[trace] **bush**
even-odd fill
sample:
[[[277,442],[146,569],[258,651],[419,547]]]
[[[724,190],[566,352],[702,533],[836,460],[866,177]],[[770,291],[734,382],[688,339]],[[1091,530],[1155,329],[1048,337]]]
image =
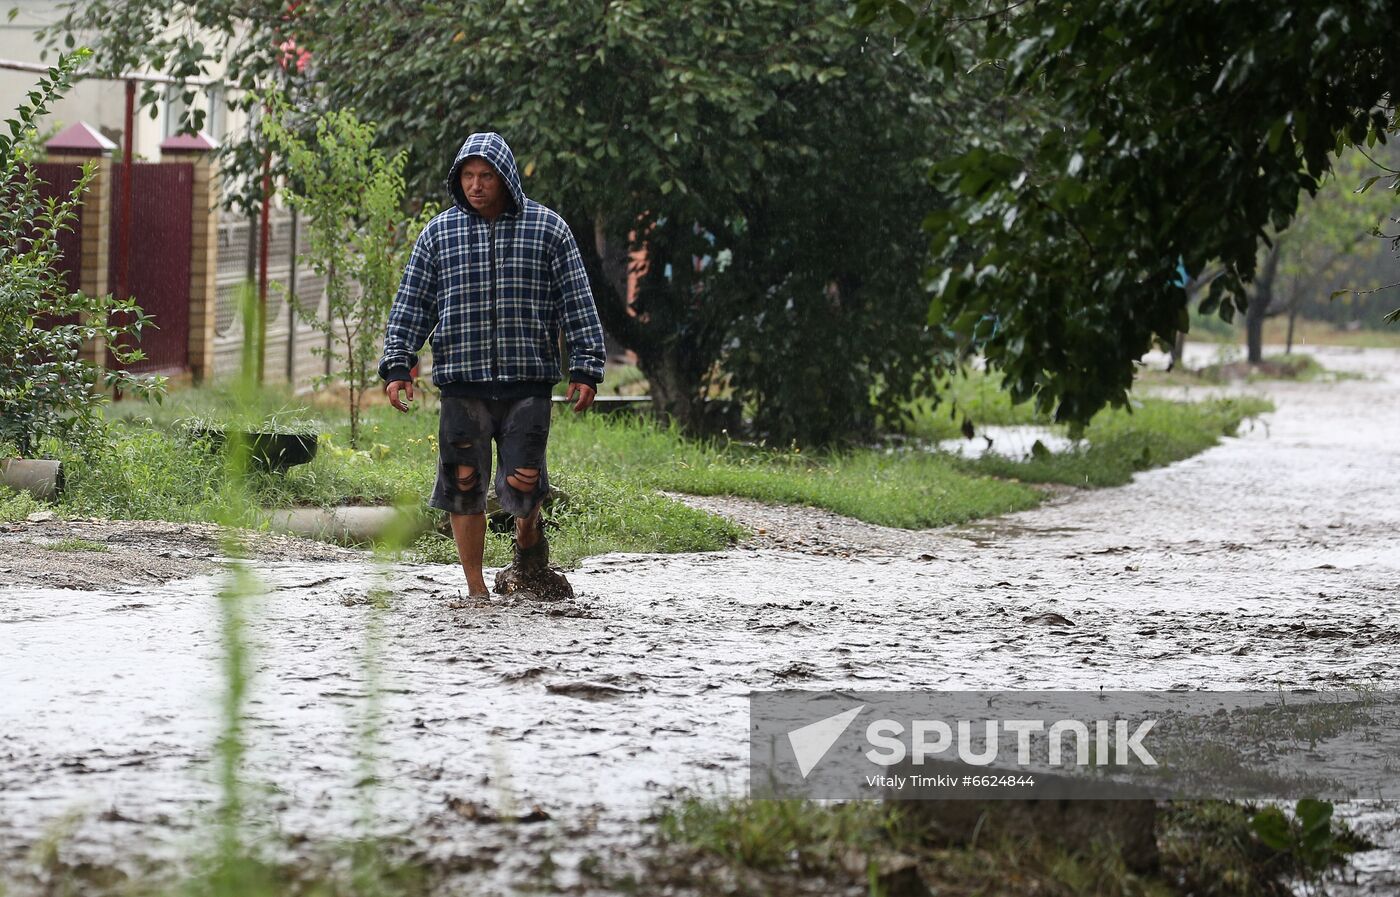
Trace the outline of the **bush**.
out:
[[[417,236],[431,217],[430,211],[405,221],[402,212],[406,151],[389,158],[375,146],[376,125],[360,121],[352,110],[334,110],[320,115],[314,122],[314,140],[298,131],[311,125],[298,122],[283,100],[274,96],[262,130],[284,156],[293,181],[284,195],[293,206],[307,213],[310,248],[308,259],[316,273],[326,278],[328,308],[326,320],[311,316],[307,320],[333,341],[329,351],[340,363],[338,371],[322,381],[339,380],[349,387],[350,448],[359,448],[363,396],[379,385],[376,362],[398,282]],[[319,346],[312,351],[326,354]]]
[[[0,134],[0,359],[0,443],[12,443],[22,456],[31,453],[44,437],[83,441],[100,433],[100,408],[107,398],[97,390],[99,368],[80,357],[83,345],[90,342],[109,345],[120,364],[127,364],[145,357],[140,350],[120,346],[122,336],[136,336],[151,321],[130,298],[94,297],[67,291],[57,238],[70,224],[95,173],[95,165],[87,164],[69,196],[43,199],[33,161],[37,152],[34,123],[69,85],[72,74],[88,54],[81,51],[63,57],[39,82],[13,119],[6,120],[8,135]],[[123,371],[108,371],[103,385],[143,396],[160,395],[165,378],[133,376]],[[125,323],[112,324],[113,315]]]

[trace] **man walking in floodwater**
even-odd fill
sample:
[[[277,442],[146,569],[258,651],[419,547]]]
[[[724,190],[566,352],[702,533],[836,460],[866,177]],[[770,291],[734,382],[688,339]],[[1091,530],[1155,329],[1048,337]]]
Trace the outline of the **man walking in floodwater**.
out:
[[[560,214],[525,197],[513,153],[499,133],[472,133],[456,155],[446,183],[454,204],[429,222],[415,244],[391,308],[379,371],[392,406],[403,412],[413,397],[412,370],[425,339],[432,333],[432,380],[441,392],[438,471],[430,506],[447,511],[471,597],[487,597],[482,569],[486,523],[486,485],[492,473],[492,439],[499,449],[494,488],[502,508],[516,518],[513,564],[496,577],[496,592],[572,590],[548,569],[548,546],[540,522],[540,505],[550,490],[546,457],[553,388],[561,373],[558,334],[562,327],[569,350],[569,397],[576,413],[588,408],[602,379],[605,354],[603,334],[577,244]]]

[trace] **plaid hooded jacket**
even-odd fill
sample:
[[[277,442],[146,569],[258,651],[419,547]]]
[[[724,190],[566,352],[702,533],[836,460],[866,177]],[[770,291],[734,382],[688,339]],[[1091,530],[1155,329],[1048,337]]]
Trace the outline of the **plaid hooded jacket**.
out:
[[[595,386],[602,380],[605,355],[604,338],[580,254],[570,230],[560,214],[524,196],[515,159],[505,140],[498,133],[473,133],[459,149],[446,182],[454,205],[431,220],[415,243],[390,312],[379,373],[385,381],[408,380],[418,352],[430,332],[433,355],[432,381],[446,395],[504,399],[549,394],[561,371],[557,336],[561,327],[569,347],[571,380]],[[514,205],[491,222],[474,211],[462,193],[459,170],[474,155],[489,161],[507,187]]]

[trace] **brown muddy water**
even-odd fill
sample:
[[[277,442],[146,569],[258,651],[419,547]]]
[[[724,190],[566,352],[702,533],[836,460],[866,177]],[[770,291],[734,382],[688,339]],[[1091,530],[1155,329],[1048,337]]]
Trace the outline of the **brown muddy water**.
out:
[[[384,619],[379,829],[409,835],[432,857],[449,858],[473,893],[567,890],[587,880],[577,868],[590,855],[624,867],[657,806],[682,794],[742,794],[746,787],[748,691],[781,687],[877,689],[1246,689],[1374,683],[1393,688],[1400,654],[1400,474],[1400,351],[1318,349],[1324,366],[1364,377],[1324,383],[1272,382],[1232,388],[1270,396],[1279,409],[1206,453],[1109,490],[1073,491],[1037,509],[959,528],[908,534],[818,512],[721,499],[694,500],[766,531],[745,547],[718,554],[599,556],[570,575],[579,597],[568,604],[495,603],[458,598],[459,568],[401,564],[387,574],[392,600]],[[132,855],[166,856],[197,844],[215,792],[211,760],[221,688],[217,573],[163,583],[83,590],[10,584],[0,594],[0,865],[12,864],[65,814],[76,811],[68,856],[128,864]],[[366,702],[361,652],[374,566],[364,559],[259,561],[267,591],[250,618],[255,673],[248,710],[248,773],[264,815],[285,835],[346,836],[357,813],[354,723]],[[1383,847],[1356,858],[1354,893],[1388,894],[1400,889],[1400,809],[1353,803],[1340,809]],[[1023,619],[1050,612],[1073,626],[1027,625]]]

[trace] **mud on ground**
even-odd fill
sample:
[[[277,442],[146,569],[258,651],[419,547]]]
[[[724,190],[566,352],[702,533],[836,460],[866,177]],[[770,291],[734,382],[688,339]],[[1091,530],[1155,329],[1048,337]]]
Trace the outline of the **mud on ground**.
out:
[[[458,870],[460,894],[617,893],[593,881],[589,869],[627,866],[662,807],[687,794],[744,794],[748,776],[749,694],[767,689],[1265,689],[1393,682],[1397,674],[1400,501],[1400,352],[1392,350],[1317,352],[1321,363],[1368,379],[1255,384],[1279,410],[1197,457],[1141,474],[1124,488],[1080,491],[1024,512],[939,531],[902,534],[809,509],[779,509],[733,500],[694,499],[754,526],[756,541],[743,549],[710,554],[601,556],[570,573],[577,599],[549,604],[462,599],[460,567],[404,563],[381,570],[355,551],[321,563],[292,558],[258,565],[265,593],[251,608],[246,630],[255,671],[248,694],[246,775],[266,819],[300,846],[354,832],[360,797],[355,725],[379,694],[377,827],[384,835],[410,838],[433,860]],[[180,855],[197,837],[219,792],[211,761],[220,726],[220,578],[212,574],[164,584],[65,592],[27,586],[0,595],[0,874],[74,808],[85,814],[63,848],[73,862]],[[1356,884],[1333,894],[1400,894],[1400,814],[1392,807],[1340,805],[1337,810],[1382,847],[1355,857]],[[377,680],[368,677],[363,647],[374,609],[364,598],[379,581],[392,597],[382,612]],[[214,545],[186,530],[172,544],[207,547],[211,556],[164,560],[210,564]]]
[[[0,588],[99,590],[128,586],[152,586],[215,572],[224,553],[221,528],[214,524],[115,520],[92,518],[61,518],[51,512],[37,512],[23,522],[0,525]],[[238,540],[250,557],[272,561],[334,561],[365,557],[364,553],[310,540],[280,534],[240,531]]]

